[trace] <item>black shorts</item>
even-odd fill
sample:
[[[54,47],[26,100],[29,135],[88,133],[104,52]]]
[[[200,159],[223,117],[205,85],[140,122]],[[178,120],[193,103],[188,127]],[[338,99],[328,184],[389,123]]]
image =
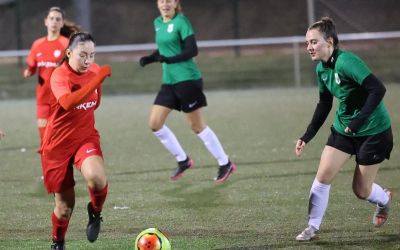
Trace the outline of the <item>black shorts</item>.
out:
[[[393,137],[391,128],[388,129],[378,134],[369,136],[353,137],[343,135],[339,133],[331,126],[331,134],[328,139],[326,145],[333,147],[339,150],[352,155],[356,155],[356,162],[361,165],[372,165],[380,163],[386,159],[389,159],[393,146]]]
[[[198,80],[194,80],[186,81],[171,85],[169,84],[162,84],[160,89],[155,99],[154,104],[166,107],[187,113],[189,113],[197,109],[202,107],[207,106],[207,102],[206,97],[203,92],[203,83],[202,78]]]

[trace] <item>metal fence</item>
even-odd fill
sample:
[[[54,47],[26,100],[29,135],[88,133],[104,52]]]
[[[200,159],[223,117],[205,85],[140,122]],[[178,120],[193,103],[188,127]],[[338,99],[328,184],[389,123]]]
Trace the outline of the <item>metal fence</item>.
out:
[[[301,65],[300,54],[305,52],[299,48],[300,44],[304,44],[305,36],[289,36],[287,37],[257,38],[241,39],[234,39],[212,40],[198,41],[199,48],[233,48],[237,50],[244,49],[251,46],[289,45],[292,47],[293,67],[293,85],[298,87],[302,85],[301,82],[302,77],[301,74]],[[382,32],[360,33],[339,34],[339,40],[343,42],[348,41],[366,41],[371,40],[383,42],[387,39],[400,39],[400,31],[394,31],[392,32]],[[95,49],[97,53],[107,53],[142,52],[156,49],[156,45],[153,43],[147,43],[145,44],[136,44],[114,45],[99,46]],[[0,58],[11,57],[24,57],[28,55],[29,50],[7,50],[5,51],[0,51]]]

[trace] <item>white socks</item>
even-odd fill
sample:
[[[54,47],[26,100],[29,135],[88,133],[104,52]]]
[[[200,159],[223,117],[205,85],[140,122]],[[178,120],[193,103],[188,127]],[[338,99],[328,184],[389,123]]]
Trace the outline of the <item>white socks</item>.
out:
[[[229,160],[227,155],[226,155],[224,150],[220,142],[214,132],[207,126],[203,131],[198,134],[198,137],[201,139],[208,150],[218,162],[219,165],[222,166],[228,164]]]
[[[377,204],[380,206],[386,206],[389,201],[389,197],[386,192],[382,189],[382,187],[374,183],[373,183],[371,192],[369,196],[368,196],[366,200],[372,203]]]
[[[226,155],[222,146],[214,132],[208,127],[207,127],[197,135],[201,139],[208,150],[218,162],[219,165],[222,166],[228,164],[229,160],[227,155]],[[161,129],[153,133],[170,153],[175,156],[177,162],[186,160],[187,156],[174,134],[168,127],[164,125]]]
[[[312,226],[318,230],[322,221],[322,219],[325,213],[325,211],[327,207],[329,199],[330,185],[325,184],[321,183],[316,179],[315,178],[310,191],[309,204],[309,220],[308,225]]]
[[[164,125],[161,129],[153,133],[170,153],[175,156],[175,157],[178,162],[186,160],[187,156],[177,139],[174,134],[168,127]]]

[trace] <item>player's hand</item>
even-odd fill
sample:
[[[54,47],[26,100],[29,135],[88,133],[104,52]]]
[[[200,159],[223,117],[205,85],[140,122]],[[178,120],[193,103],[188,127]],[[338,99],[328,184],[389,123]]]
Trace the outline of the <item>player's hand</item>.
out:
[[[295,153],[297,157],[300,157],[304,148],[306,144],[303,140],[299,139],[298,139],[296,143],[295,149]]]
[[[0,131],[0,139],[2,139],[5,135],[5,134],[1,129]]]
[[[32,73],[28,68],[23,71],[23,76],[24,78],[28,78],[28,77],[32,76]]]
[[[345,133],[350,134],[354,134],[352,135],[356,134],[348,127],[345,128]]]
[[[111,76],[112,71],[110,66],[108,65],[103,65],[100,69],[99,74],[100,74],[105,77]]]
[[[141,57],[139,61],[139,64],[143,67],[150,63],[151,63],[151,58],[148,56],[143,56],[145,57]]]

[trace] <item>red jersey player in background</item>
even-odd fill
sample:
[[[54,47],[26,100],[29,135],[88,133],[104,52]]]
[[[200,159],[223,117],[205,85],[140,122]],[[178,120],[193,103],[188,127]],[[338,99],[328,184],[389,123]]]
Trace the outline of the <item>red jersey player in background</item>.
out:
[[[100,230],[101,212],[107,195],[108,185],[105,173],[99,134],[95,128],[94,112],[100,103],[101,89],[100,85],[105,78],[111,75],[111,70],[109,66],[100,67],[94,63],[95,45],[94,40],[90,34],[81,32],[71,35],[65,54],[65,60],[52,74],[50,81],[51,90],[56,100],[52,105],[40,152],[42,160],[42,167],[45,185],[48,192],[54,194],[55,200],[55,205],[52,215],[52,238],[53,242],[52,249],[64,249],[64,242],[70,218],[74,207],[75,201],[73,170],[74,164],[87,182],[91,200],[87,206],[89,218],[87,229],[87,237],[90,242],[94,242],[97,238]]]
[[[76,29],[76,25],[75,27],[64,26],[65,13],[60,7],[50,7],[44,20],[44,23],[47,29],[47,36],[42,37],[34,41],[28,56],[27,59],[27,67],[23,73],[24,78],[32,76],[37,70],[38,76],[38,83],[36,89],[36,100],[37,110],[36,114],[41,142],[42,142],[44,132],[50,112],[51,103],[55,101],[53,94],[51,93],[49,80],[52,73],[64,56],[64,52],[68,44],[68,39],[60,33],[62,28],[65,30]]]

